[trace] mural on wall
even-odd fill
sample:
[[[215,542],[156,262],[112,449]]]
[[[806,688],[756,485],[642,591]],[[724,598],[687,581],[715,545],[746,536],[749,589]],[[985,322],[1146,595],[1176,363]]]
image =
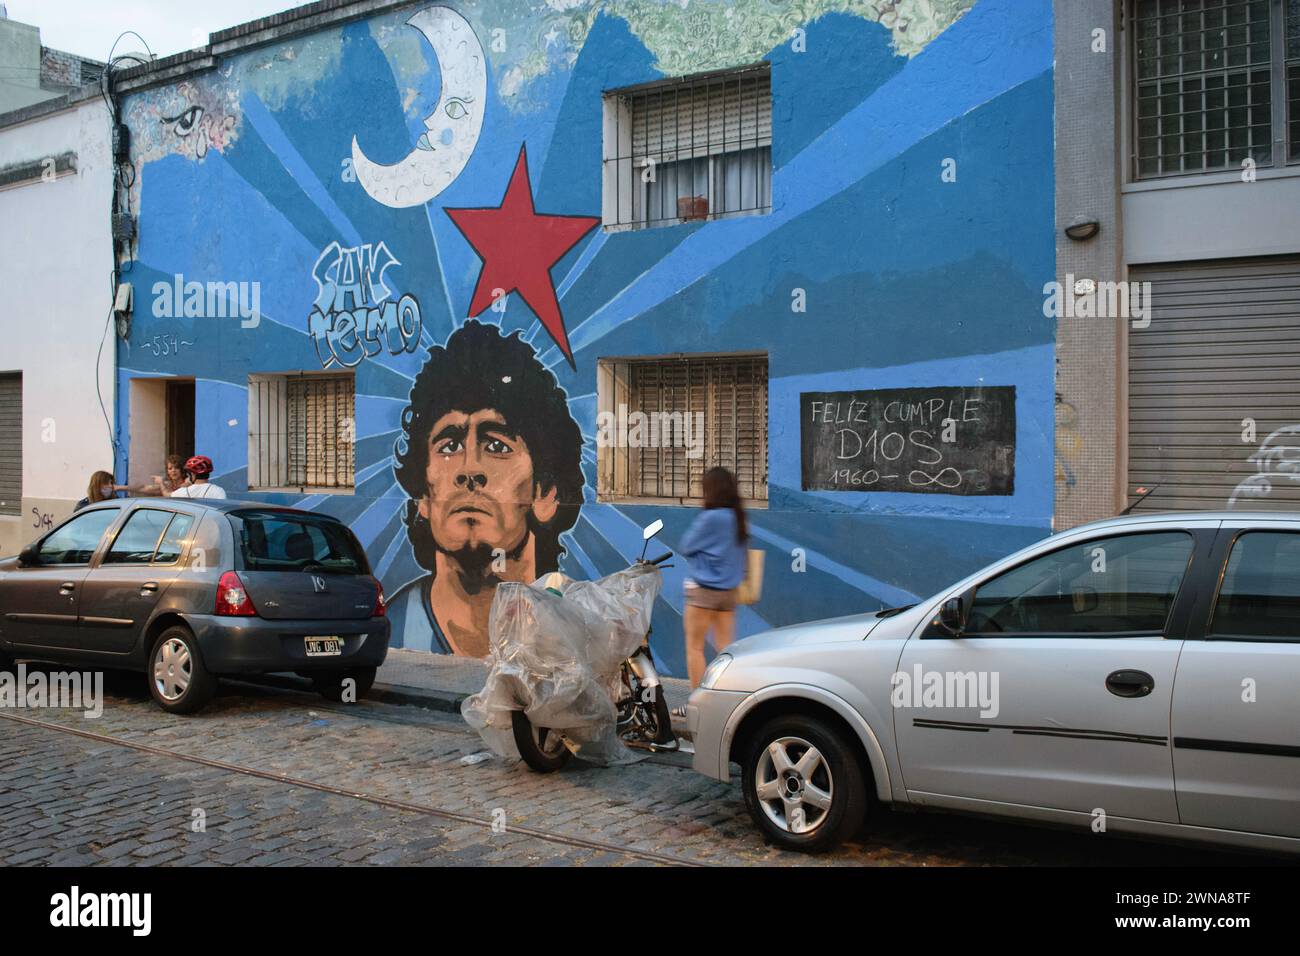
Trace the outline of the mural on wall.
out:
[[[418,299],[408,293],[396,297],[385,283],[384,274],[389,268],[400,264],[383,242],[344,249],[336,240],[323,251],[311,272],[319,291],[308,319],[308,331],[323,369],[357,366],[367,355],[373,357],[385,349],[392,355],[415,351],[419,344],[422,322]]]
[[[423,205],[438,195],[460,175],[468,163],[480,136],[486,99],[486,66],[482,46],[468,21],[446,6],[436,6],[419,11],[407,22],[426,39],[437,57],[441,90],[438,103],[424,121],[424,129],[411,152],[399,162],[385,167],[367,158],[354,135],[351,154],[357,179],[373,199],[395,209]]]
[[[195,378],[195,449],[213,458],[227,493],[327,512],[345,520],[361,540],[390,598],[395,647],[474,655],[486,652],[487,614],[496,585],[559,570],[579,579],[610,574],[636,558],[642,524],[664,518],[663,544],[675,544],[696,514],[691,508],[597,500],[597,360],[602,357],[765,351],[769,359],[767,505],[750,511],[751,545],[768,551],[763,602],[738,610],[738,632],[903,603],[1048,532],[1052,511],[1054,455],[1053,328],[1042,320],[1041,287],[1054,273],[1050,0],[551,0],[529,5],[480,0],[404,7],[220,59],[215,69],[127,97],[123,117],[132,128],[140,238],[133,268],[138,289],[162,281],[258,283],[260,323],[138,311],[119,353],[119,422],[128,423],[131,378],[180,374]],[[772,65],[771,213],[618,232],[600,230],[604,91],[764,59]],[[982,471],[989,484],[968,495],[940,487],[951,473],[935,470],[935,488],[830,488],[801,474],[802,395],[971,392],[982,390],[1012,404],[994,428],[1004,459],[981,459],[965,435],[952,450],[959,471]],[[249,493],[249,376],[314,372],[355,375],[352,487],[287,494]],[[655,612],[653,650],[668,673],[684,673],[681,623],[683,562],[675,562]],[[192,343],[179,358],[149,347],[159,334]],[[131,453],[130,435],[122,432],[120,468]],[[930,460],[918,447],[914,471]]]
[[[582,464],[583,435],[553,374],[538,361],[535,351],[515,333],[505,336],[495,327],[470,320],[453,333],[443,347],[434,347],[414,383],[395,459],[397,479],[409,497],[403,519],[417,563],[429,573],[405,586],[390,599],[394,627],[402,634],[404,647],[481,656],[487,653],[488,614],[496,585],[502,581],[530,582],[556,569],[563,549],[559,536],[573,527],[578,515],[584,483]]]

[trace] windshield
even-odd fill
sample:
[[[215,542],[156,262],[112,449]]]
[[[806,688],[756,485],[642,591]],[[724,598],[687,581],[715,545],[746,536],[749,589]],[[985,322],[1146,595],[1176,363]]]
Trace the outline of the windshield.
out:
[[[364,554],[349,530],[337,520],[290,511],[245,511],[231,513],[245,566],[250,571],[368,573],[368,566]]]

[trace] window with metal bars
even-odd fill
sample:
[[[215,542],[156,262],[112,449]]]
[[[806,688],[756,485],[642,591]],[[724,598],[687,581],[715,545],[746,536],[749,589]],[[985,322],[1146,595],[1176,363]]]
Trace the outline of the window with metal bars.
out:
[[[631,87],[604,94],[603,220],[607,229],[631,229],[770,212],[771,206],[771,99],[770,66],[766,64]]]
[[[1129,22],[1132,88],[1132,153],[1135,176],[1141,179],[1240,169],[1247,159],[1259,166],[1279,166],[1298,159],[1295,143],[1300,117],[1300,36],[1300,0],[1131,0]],[[1290,112],[1291,149],[1280,133],[1275,142],[1274,131]]]
[[[1300,162],[1300,0],[1289,0],[1287,12],[1286,69],[1288,116],[1288,154],[1290,162]]]
[[[259,375],[249,376],[249,490],[277,490],[346,492],[355,489],[355,377],[349,373]]]
[[[750,504],[766,505],[767,497],[768,360],[766,354],[675,356],[656,358],[606,358],[598,362],[598,500],[700,504],[703,498],[702,477],[707,468],[721,465],[737,476],[741,496]]]

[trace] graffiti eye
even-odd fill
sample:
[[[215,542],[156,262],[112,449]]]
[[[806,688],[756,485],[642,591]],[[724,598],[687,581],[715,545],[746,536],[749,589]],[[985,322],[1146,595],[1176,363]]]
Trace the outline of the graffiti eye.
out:
[[[469,110],[465,101],[459,98],[450,98],[446,104],[444,109],[449,118],[454,120],[458,120],[469,116]]]
[[[187,136],[192,132],[203,116],[204,112],[203,107],[195,105],[190,107],[176,117],[163,118],[162,123],[173,124],[173,132],[179,136]]]
[[[512,449],[505,442],[498,438],[492,438],[485,444],[485,449],[489,454],[500,455],[506,455],[511,453]]]
[[[447,456],[459,454],[463,451],[463,446],[458,439],[447,439],[435,446],[435,452],[442,455]]]

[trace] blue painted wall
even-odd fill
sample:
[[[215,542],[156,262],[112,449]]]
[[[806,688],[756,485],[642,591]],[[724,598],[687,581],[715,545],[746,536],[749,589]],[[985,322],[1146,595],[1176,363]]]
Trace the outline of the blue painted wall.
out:
[[[616,570],[637,554],[640,524],[662,516],[670,547],[688,527],[693,510],[595,503],[596,364],[598,356],[763,350],[769,355],[769,508],[751,513],[755,544],[768,550],[764,599],[738,617],[742,635],[775,625],[905,602],[1049,532],[1053,508],[1054,328],[1042,315],[1042,287],[1054,274],[1051,3],[1047,0],[931,0],[940,22],[880,23],[859,3],[811,3],[809,20],[770,2],[576,1],[520,13],[510,4],[455,4],[484,50],[487,88],[480,133],[464,170],[428,203],[396,209],[373,198],[351,169],[353,135],[376,163],[396,163],[411,150],[441,92],[439,57],[408,22],[419,4],[235,56],[182,82],[130,96],[124,107],[135,150],[140,241],[129,275],[138,293],[133,329],[118,350],[122,472],[126,469],[129,379],[182,374],[196,377],[196,450],[215,459],[218,481],[233,495],[298,504],[342,517],[355,529],[390,594],[423,577],[402,524],[408,496],[395,481],[393,454],[412,384],[428,353],[466,321],[482,261],[445,210],[499,205],[523,145],[537,211],[572,216],[600,216],[603,90],[763,58],[771,62],[773,105],[773,211],[756,217],[583,237],[551,270],[573,351],[572,367],[519,295],[480,319],[523,334],[557,378],[584,436],[585,503],[564,543],[563,571],[580,578]],[[386,347],[356,364],[356,494],[311,497],[248,495],[248,375],[322,368],[307,322],[319,289],[312,268],[335,242],[345,247],[382,243],[399,262],[382,276],[391,293],[419,301],[420,347],[394,355]],[[1015,494],[1003,497],[800,490],[799,399],[800,392],[941,385],[1016,386]],[[261,321],[167,315],[150,290],[183,280],[259,283]],[[655,651],[672,673],[683,674],[681,562],[670,572],[655,620]],[[177,336],[179,352],[148,346],[160,334]],[[806,290],[807,311],[791,312],[795,288]],[[955,183],[940,176],[948,159],[956,161]],[[794,570],[796,547],[806,554],[806,570]]]

